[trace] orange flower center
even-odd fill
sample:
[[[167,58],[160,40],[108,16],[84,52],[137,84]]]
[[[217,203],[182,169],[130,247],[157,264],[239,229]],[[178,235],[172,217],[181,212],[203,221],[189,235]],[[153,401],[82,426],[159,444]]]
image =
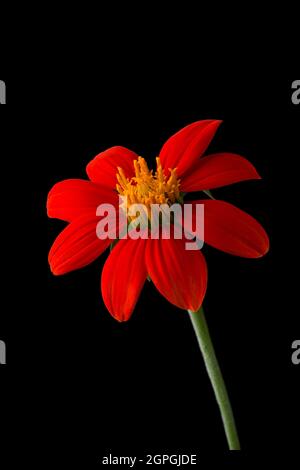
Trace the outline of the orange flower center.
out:
[[[116,188],[120,195],[127,197],[127,204],[128,208],[133,204],[142,204],[146,206],[148,210],[148,215],[150,212],[151,204],[166,204],[171,205],[175,202],[180,200],[180,181],[177,177],[176,173],[176,169],[169,169],[170,173],[168,177],[165,175],[159,158],[156,158],[157,168],[154,174],[152,169],[150,171],[144,158],[139,157],[134,162],[135,175],[130,179],[127,178],[122,168],[118,167],[117,179],[118,181]]]

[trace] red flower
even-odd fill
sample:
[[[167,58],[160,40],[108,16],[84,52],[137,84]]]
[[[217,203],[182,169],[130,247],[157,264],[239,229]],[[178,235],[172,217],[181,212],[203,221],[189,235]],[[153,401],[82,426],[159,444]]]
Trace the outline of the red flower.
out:
[[[87,265],[97,258],[111,243],[111,239],[101,240],[96,236],[96,226],[99,220],[95,209],[102,203],[112,203],[117,209],[119,202],[118,193],[128,197],[129,203],[174,202],[184,193],[188,192],[213,189],[240,181],[260,178],[252,164],[238,154],[220,153],[202,157],[222,121],[206,120],[193,123],[173,135],[164,145],[157,160],[158,165],[155,176],[149,171],[145,161],[135,153],[123,147],[113,147],[99,154],[87,166],[87,173],[90,181],[77,179],[67,180],[56,184],[49,193],[47,204],[48,216],[61,219],[70,223],[56,239],[49,253],[49,261],[52,272],[58,276]],[[180,308],[195,311],[201,306],[207,286],[207,266],[202,252],[185,250],[184,240],[172,239],[135,239],[127,238],[119,241],[109,255],[102,272],[101,288],[105,304],[111,314],[119,321],[129,320],[148,274],[162,296]],[[269,250],[269,241],[266,232],[254,218],[225,201],[203,199],[195,202],[204,204],[205,230],[205,243],[234,255],[249,258],[262,257]]]

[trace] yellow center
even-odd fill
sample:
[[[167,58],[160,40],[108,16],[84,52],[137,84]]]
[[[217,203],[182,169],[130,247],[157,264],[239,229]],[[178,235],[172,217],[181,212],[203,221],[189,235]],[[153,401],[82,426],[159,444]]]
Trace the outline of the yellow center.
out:
[[[153,171],[149,169],[144,158],[139,157],[134,162],[135,176],[130,179],[127,178],[122,168],[118,167],[117,179],[118,181],[116,188],[120,195],[127,197],[127,204],[128,208],[133,204],[142,204],[147,207],[148,215],[150,212],[151,204],[166,204],[170,205],[180,200],[180,192],[179,190],[180,182],[177,178],[176,169],[169,169],[170,173],[169,178],[165,175],[159,158],[156,158],[157,166],[156,172],[153,175]]]

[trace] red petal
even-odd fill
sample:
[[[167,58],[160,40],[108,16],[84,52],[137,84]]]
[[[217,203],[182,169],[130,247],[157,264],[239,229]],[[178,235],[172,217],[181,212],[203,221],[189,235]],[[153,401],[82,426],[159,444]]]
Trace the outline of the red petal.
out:
[[[109,239],[103,240],[98,239],[96,233],[96,228],[100,218],[89,214],[76,219],[65,228],[59,235],[54,242],[49,253],[49,262],[51,270],[55,275],[60,275],[78,269],[87,265],[93,261],[113,242]]]
[[[231,204],[223,201],[208,200],[193,201],[193,204],[199,203],[204,205],[204,242],[216,248],[231,254],[247,258],[257,258],[266,254],[269,249],[269,241],[268,236],[262,226],[251,216]]]
[[[92,213],[94,216],[96,213],[96,209],[100,203],[110,203],[116,206],[118,202],[117,194],[110,189],[104,188],[99,185],[86,180],[74,179],[69,179],[55,184],[49,193],[47,203],[48,216],[70,222],[88,212]]]
[[[138,158],[137,154],[126,148],[119,146],[115,146],[97,155],[87,166],[86,170],[90,180],[108,188],[115,190],[117,181],[116,177],[117,167],[122,167],[127,178],[131,178],[134,174],[134,170],[133,161]]]
[[[242,181],[253,179],[260,179],[260,177],[253,165],[246,159],[238,155],[229,153],[220,153],[211,155],[199,160],[192,170],[182,178],[180,189],[185,192],[204,190],[212,189]]]
[[[108,258],[105,264],[102,272],[101,287],[104,302],[108,310],[114,318],[121,322],[129,319],[134,309],[140,293],[147,277],[147,273],[145,263],[145,248],[147,240],[139,239],[136,240],[128,239],[126,240],[120,240],[113,249]]]
[[[191,169],[195,162],[203,155],[214,136],[218,128],[222,121],[216,120],[203,120],[190,124],[169,138],[163,146],[159,156],[163,167],[166,171],[170,168],[177,168],[177,173],[180,177],[186,172]]]
[[[190,251],[185,249],[185,244],[186,240],[182,239],[149,239],[146,248],[146,262],[147,270],[151,279],[160,293],[170,302],[180,308],[197,311],[201,305],[205,295],[207,283],[207,269],[205,259],[200,250]]]

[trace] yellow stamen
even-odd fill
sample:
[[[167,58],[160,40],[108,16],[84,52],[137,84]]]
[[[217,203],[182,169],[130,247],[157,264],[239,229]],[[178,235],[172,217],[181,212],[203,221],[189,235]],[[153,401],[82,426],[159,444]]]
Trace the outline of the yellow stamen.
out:
[[[149,218],[150,218],[151,204],[166,204],[170,205],[180,199],[180,180],[177,178],[176,169],[169,169],[170,174],[168,178],[166,177],[159,158],[156,158],[157,168],[155,174],[149,169],[144,158],[138,156],[138,159],[133,161],[134,165],[135,175],[130,180],[126,177],[122,168],[118,167],[117,178],[118,184],[115,186],[119,194],[127,197],[127,204],[128,208],[133,204],[144,204],[147,208]]]

